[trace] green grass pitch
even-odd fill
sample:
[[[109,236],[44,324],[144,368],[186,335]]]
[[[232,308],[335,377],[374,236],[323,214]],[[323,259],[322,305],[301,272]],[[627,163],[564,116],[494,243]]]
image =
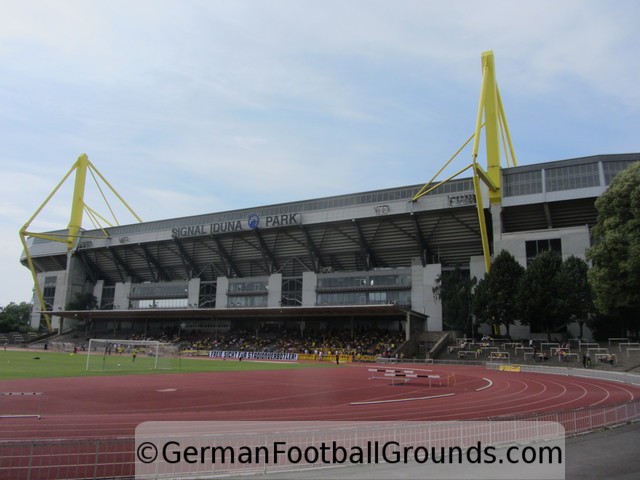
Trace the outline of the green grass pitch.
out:
[[[5,350],[0,350],[0,380],[15,379],[118,375],[153,374],[264,370],[334,367],[333,363],[262,362],[258,361],[219,360],[215,359],[182,357],[182,358],[159,359],[158,368],[154,368],[154,359],[143,355],[138,355],[134,361],[131,355],[92,355],[90,363],[90,371],[87,371],[87,354],[82,352],[76,354],[70,353]]]

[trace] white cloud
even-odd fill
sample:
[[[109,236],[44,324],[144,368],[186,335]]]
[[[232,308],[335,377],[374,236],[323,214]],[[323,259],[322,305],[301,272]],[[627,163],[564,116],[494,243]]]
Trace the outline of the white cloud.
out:
[[[640,99],[637,22],[640,6],[635,0],[609,2],[574,0],[521,3],[504,0],[438,2],[434,1],[328,0],[321,2],[236,0],[232,2],[144,0],[136,1],[4,0],[0,23],[0,162],[5,187],[0,202],[2,246],[15,241],[17,232],[83,151],[141,217],[147,220],[270,204],[426,181],[472,133],[480,83],[480,53],[494,50],[498,79],[518,157],[525,162],[600,153],[640,150],[637,133]],[[68,222],[70,199],[67,190],[43,212],[34,228],[63,228]],[[470,160],[466,152],[451,169],[458,170]],[[11,273],[18,260],[3,260]],[[92,206],[98,200],[93,193],[87,196]]]

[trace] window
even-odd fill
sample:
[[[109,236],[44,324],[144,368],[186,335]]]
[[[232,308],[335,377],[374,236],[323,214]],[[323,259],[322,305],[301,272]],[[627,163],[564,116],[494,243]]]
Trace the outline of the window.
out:
[[[282,291],[281,306],[300,306],[302,303],[302,278],[290,278],[284,279],[283,277],[282,286]]]
[[[230,282],[229,287],[228,293],[231,294],[252,292],[261,293],[268,293],[268,280],[254,280],[252,281],[244,281]]]
[[[629,160],[625,160],[623,161],[619,161],[603,162],[603,167],[605,178],[606,185],[609,185],[611,181],[618,174],[634,162]]]
[[[100,309],[105,310],[112,310],[114,306],[115,292],[115,285],[104,285],[102,291],[101,301],[100,305]]]
[[[562,254],[561,241],[558,237],[557,239],[552,239],[536,240],[526,241],[525,245],[526,249],[527,265],[540,253],[544,251],[550,250],[556,252],[561,255]]]
[[[216,304],[217,283],[214,281],[204,281],[200,283],[199,296],[199,308],[214,308]]]
[[[547,169],[545,177],[546,183],[546,191],[549,192],[573,189],[577,189],[598,186],[600,182],[599,178],[598,163],[594,163]]]
[[[542,192],[542,174],[540,170],[534,171],[515,173],[511,173],[504,176],[504,196],[515,196],[535,194]]]
[[[43,293],[43,299],[47,311],[52,311],[54,303],[56,287],[57,278],[54,276],[45,277]]]

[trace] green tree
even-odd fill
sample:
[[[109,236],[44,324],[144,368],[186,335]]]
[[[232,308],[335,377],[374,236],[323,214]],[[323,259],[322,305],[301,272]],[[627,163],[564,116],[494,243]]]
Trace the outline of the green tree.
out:
[[[583,326],[591,317],[595,311],[593,303],[591,287],[588,280],[588,264],[583,259],[573,256],[563,261],[560,268],[558,281],[560,290],[559,293],[560,306],[571,321],[577,322],[580,328],[580,337],[583,338]]]
[[[565,303],[560,298],[562,294],[560,272],[562,265],[562,259],[557,253],[549,250],[538,254],[528,266],[520,283],[517,295],[517,304],[521,322],[525,325],[529,325],[533,331],[545,332],[550,342],[552,333],[560,330],[570,322]]]
[[[602,313],[623,319],[622,329],[637,331],[640,311],[640,162],[636,162],[615,177],[606,192],[599,197],[595,204],[598,213],[597,222],[592,231],[594,245],[587,253],[587,258],[594,264],[589,273],[589,280],[593,290],[595,307]]]
[[[19,332],[23,333],[29,330],[29,320],[32,308],[32,304],[24,302],[18,304],[11,302],[0,311],[0,333],[15,332]]]
[[[89,293],[77,293],[74,300],[70,302],[66,305],[66,310],[89,310],[97,308],[97,298],[93,294]]]
[[[486,276],[479,280],[473,292],[472,299],[472,312],[475,316],[478,324],[482,324],[485,323],[491,325],[492,323],[492,317],[489,308],[489,303],[490,299],[488,294],[489,282]]]
[[[470,320],[470,315],[471,293],[476,279],[470,279],[469,272],[456,267],[453,271],[446,271],[441,273],[436,279],[436,285],[432,290],[435,298],[441,302],[443,314],[443,322],[449,329],[462,331],[472,335],[472,326]]]
[[[505,327],[507,338],[510,334],[510,326],[514,324],[517,318],[517,310],[516,297],[518,290],[518,284],[524,273],[524,267],[516,260],[514,256],[503,249],[493,260],[490,271],[479,283],[474,293],[473,304],[473,312],[481,322],[501,325]]]

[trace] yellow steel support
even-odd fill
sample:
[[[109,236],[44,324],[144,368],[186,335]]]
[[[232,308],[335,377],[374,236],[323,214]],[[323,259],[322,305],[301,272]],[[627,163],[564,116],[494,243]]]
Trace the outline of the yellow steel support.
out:
[[[474,159],[473,165],[474,167],[474,173],[473,180],[476,199],[476,204],[478,215],[479,226],[481,234],[481,240],[486,273],[489,272],[491,265],[490,248],[484,210],[480,181],[480,177],[477,173],[478,167]]]
[[[108,233],[101,226],[97,227],[103,232],[103,236],[90,236],[81,234],[83,215],[85,210],[93,222],[99,219],[111,226],[114,226],[85,203],[84,196],[86,187],[87,171],[90,172],[102,196],[114,219],[114,224],[118,224],[113,211],[94,175],[94,171],[117,198],[139,222],[143,222],[140,218],[90,162],[86,154],[82,154],[45,200],[19,231],[21,242],[23,246],[28,265],[34,281],[35,290],[38,298],[41,310],[46,322],[48,330],[51,331],[51,323],[46,304],[40,287],[37,280],[37,273],[28,246],[27,237],[41,238],[66,244],[68,252],[72,250],[79,238],[108,238]],[[31,224],[75,170],[75,179],[70,218],[66,234],[29,232],[28,228]]]
[[[81,228],[84,209],[84,196],[86,181],[87,170],[89,163],[88,158],[86,154],[81,154],[72,168],[75,169],[75,183],[71,208],[71,214],[70,221],[68,225],[68,232],[67,245],[68,251],[72,249],[76,238]]]
[[[482,57],[483,83],[482,86],[482,106],[484,110],[485,135],[487,158],[487,175],[491,183],[489,191],[490,204],[501,204],[501,182],[500,135],[500,119],[499,115],[500,109],[498,105],[498,90],[495,73],[495,66],[493,52],[483,52]],[[479,110],[476,133],[478,132],[482,123],[482,112]],[[474,159],[477,155],[477,149],[474,148]]]
[[[517,164],[496,79],[494,56],[492,50],[482,53],[482,81],[475,129],[474,133],[454,155],[418,193],[413,197],[412,201],[416,201],[443,183],[450,180],[468,169],[473,167],[473,179],[485,267],[488,273],[491,265],[490,249],[480,181],[488,187],[490,204],[501,204],[502,199],[501,180],[501,142],[505,152],[505,162],[508,166]],[[472,159],[472,164],[437,184],[431,187],[433,181],[470,141],[473,138]],[[482,127],[485,129],[485,137],[487,157],[487,167],[486,171],[478,164],[477,160]]]
[[[456,157],[468,144],[474,137],[473,134],[441,168],[432,178],[429,182],[428,182],[416,193],[412,199],[414,202],[421,197],[427,194],[441,184],[454,178],[471,167],[471,165],[467,166],[462,170],[451,176],[445,180],[430,188],[431,184],[437,177]]]

